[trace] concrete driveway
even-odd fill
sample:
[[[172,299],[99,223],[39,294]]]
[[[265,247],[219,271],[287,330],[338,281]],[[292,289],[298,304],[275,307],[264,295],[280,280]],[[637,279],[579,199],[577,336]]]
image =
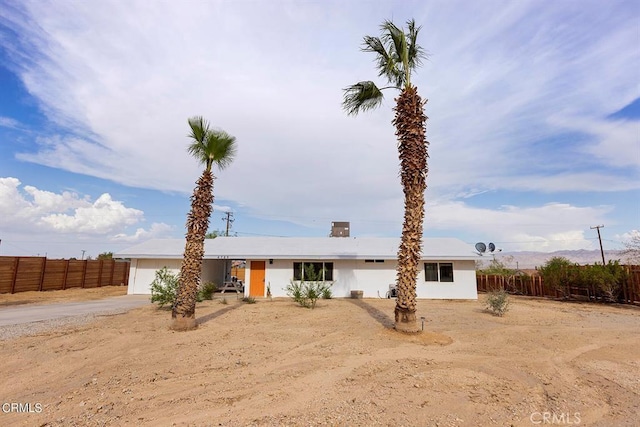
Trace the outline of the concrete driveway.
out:
[[[125,295],[97,300],[93,300],[77,302],[55,303],[40,305],[23,305],[6,307],[0,308],[0,327],[14,325],[36,322],[83,315],[106,313],[123,313],[135,308],[150,304],[150,295]]]

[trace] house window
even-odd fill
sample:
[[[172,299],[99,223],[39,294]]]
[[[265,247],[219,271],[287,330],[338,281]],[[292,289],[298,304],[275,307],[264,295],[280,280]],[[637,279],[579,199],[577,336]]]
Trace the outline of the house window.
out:
[[[313,280],[317,278],[323,281],[333,281],[333,262],[293,262],[293,276],[294,280]]]
[[[438,280],[438,264],[436,263],[425,263],[425,280],[428,282],[437,282]]]
[[[439,264],[440,274],[440,281],[443,282],[453,282],[453,264],[451,263],[441,263]]]
[[[365,263],[384,263],[384,260],[382,259],[365,259]]]
[[[453,263],[425,263],[425,281],[430,282],[454,282],[453,273]]]

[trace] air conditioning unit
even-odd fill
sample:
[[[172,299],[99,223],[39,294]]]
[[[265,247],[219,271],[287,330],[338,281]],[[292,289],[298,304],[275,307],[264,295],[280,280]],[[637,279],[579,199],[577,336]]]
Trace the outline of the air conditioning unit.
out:
[[[336,221],[331,223],[331,230],[330,237],[350,237],[350,223],[348,222],[338,222]]]
[[[394,284],[390,284],[389,286],[389,290],[387,293],[387,298],[397,298],[397,292],[396,285]]]

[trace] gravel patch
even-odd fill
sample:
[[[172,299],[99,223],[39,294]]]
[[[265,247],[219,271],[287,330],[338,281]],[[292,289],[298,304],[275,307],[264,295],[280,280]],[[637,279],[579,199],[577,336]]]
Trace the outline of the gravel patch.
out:
[[[129,310],[119,309],[107,310],[89,314],[70,316],[42,321],[33,322],[11,325],[0,327],[0,341],[8,340],[26,336],[31,336],[56,330],[62,330],[82,326],[97,320],[98,317],[117,315],[126,313]]]

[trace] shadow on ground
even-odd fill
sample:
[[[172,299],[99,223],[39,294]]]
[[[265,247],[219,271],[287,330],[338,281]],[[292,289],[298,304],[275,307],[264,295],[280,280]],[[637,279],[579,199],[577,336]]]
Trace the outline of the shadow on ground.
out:
[[[218,317],[231,311],[243,305],[239,303],[236,304],[228,305],[227,307],[201,317],[196,319],[196,323],[199,325],[203,324]]]
[[[366,311],[370,316],[384,327],[388,329],[394,329],[395,325],[395,320],[383,312],[379,309],[365,302],[361,299],[347,299],[347,301],[353,304]]]

